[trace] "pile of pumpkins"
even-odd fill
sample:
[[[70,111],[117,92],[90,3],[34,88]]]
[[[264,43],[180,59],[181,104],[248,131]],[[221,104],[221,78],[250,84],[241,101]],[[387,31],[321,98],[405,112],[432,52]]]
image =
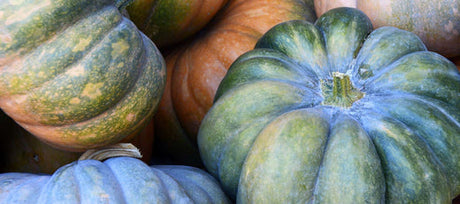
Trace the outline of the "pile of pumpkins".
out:
[[[0,2],[0,191],[0,203],[345,203],[460,203],[460,0],[371,1],[307,0],[6,0]]]

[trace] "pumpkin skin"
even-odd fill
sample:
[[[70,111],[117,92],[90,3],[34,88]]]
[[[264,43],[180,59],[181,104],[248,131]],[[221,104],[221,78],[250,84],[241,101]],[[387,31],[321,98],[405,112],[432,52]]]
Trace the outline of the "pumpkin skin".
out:
[[[11,172],[45,173],[51,173],[60,167],[73,161],[77,160],[81,153],[64,151],[52,147],[42,142],[21,127],[1,111],[0,112],[0,129],[2,136],[0,139],[0,173]]]
[[[239,203],[400,203],[450,203],[454,197],[460,193],[460,114],[460,75],[454,64],[442,56],[427,50],[423,43],[415,34],[392,27],[382,27],[372,31],[371,21],[361,11],[351,8],[338,8],[325,13],[313,24],[303,21],[291,21],[280,24],[271,29],[259,40],[254,49],[239,57],[232,65],[222,81],[216,94],[216,101],[202,122],[198,135],[198,146],[206,169],[221,182],[225,191]]]
[[[41,141],[17,124],[10,118],[2,112],[0,110],[0,131],[4,137],[0,137],[0,173],[11,172],[43,173],[47,174],[51,174],[64,165],[76,161],[82,153],[80,152],[73,152],[57,149]],[[121,141],[129,142],[138,147],[143,156],[141,160],[147,163],[149,163],[152,157],[152,149],[154,137],[153,132],[153,125],[151,122],[148,126],[142,129],[140,133],[134,133]]]
[[[165,85],[165,66],[163,57],[157,48],[145,35],[140,32],[132,22],[122,16],[117,6],[124,5],[127,1],[76,1],[52,0],[50,1],[3,1],[0,5],[0,40],[0,107],[20,125],[43,141],[57,148],[73,151],[81,151],[118,142],[132,133],[140,130],[149,122],[157,106]]]
[[[231,63],[240,55],[253,48],[256,42],[268,29],[277,24],[285,21],[297,19],[306,19],[312,21],[316,19],[313,9],[313,0],[279,0],[275,1],[259,0],[235,0],[229,2],[215,17],[205,29],[188,43],[171,51],[165,58],[167,66],[167,78],[166,87],[157,112],[154,118],[157,149],[161,149],[179,162],[200,161],[196,145],[196,137],[201,120],[212,105],[214,96],[218,86]]]
[[[64,200],[68,203],[193,203],[230,203],[215,179],[203,170],[194,167],[161,165],[149,166],[137,159],[129,157],[117,157],[108,159],[103,162],[95,160],[83,160],[71,163],[60,168],[53,175],[41,175],[25,173],[8,173],[0,174],[0,202],[5,203],[58,203]]]
[[[144,34],[145,34],[160,48],[172,45],[181,41],[195,33],[201,29],[211,20],[221,7],[222,7],[226,4],[227,0],[155,0],[137,0],[130,4],[127,8],[130,18]]]
[[[408,1],[400,0],[370,1],[355,0],[315,0],[315,9],[318,16],[333,8],[346,6],[361,9],[370,19],[375,27],[388,26],[392,26],[413,32],[419,36],[426,45],[428,50],[433,51],[448,57],[460,56],[460,0],[437,0],[439,1],[423,0]]]

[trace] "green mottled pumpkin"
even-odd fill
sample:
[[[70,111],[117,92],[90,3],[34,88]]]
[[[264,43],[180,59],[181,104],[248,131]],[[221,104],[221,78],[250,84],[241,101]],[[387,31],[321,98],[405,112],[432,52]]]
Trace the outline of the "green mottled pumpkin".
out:
[[[129,18],[136,24],[138,28],[150,38],[155,44],[161,48],[173,45],[191,36],[203,28],[226,3],[228,0],[136,0],[127,7]]]
[[[206,28],[188,42],[174,48],[165,58],[167,69],[167,80],[165,90],[161,99],[158,110],[154,117],[155,125],[155,149],[169,156],[179,163],[193,165],[201,164],[196,141],[197,133],[202,119],[212,105],[214,96],[218,86],[231,64],[237,57],[253,48],[259,38],[269,29],[275,25],[284,21],[304,19],[312,21],[316,20],[312,0],[231,0],[219,12]]]
[[[21,173],[6,173],[0,174],[0,203],[60,203],[64,201],[68,203],[193,203],[231,203],[226,196],[215,179],[205,171],[194,167],[184,166],[157,165],[149,166],[140,160],[127,155],[138,155],[137,151],[130,149],[125,149],[123,144],[123,150],[115,149],[108,149],[91,152],[87,158],[71,163],[60,168],[52,175]],[[119,157],[112,157],[117,155],[126,155]],[[108,153],[103,156],[93,156]],[[106,157],[111,157],[102,162]]]
[[[62,149],[78,151],[114,143],[144,127],[154,113],[164,88],[165,80],[165,66],[163,57],[151,40],[141,33],[131,21],[121,15],[120,10],[128,1],[100,0],[96,1],[82,0],[39,0],[34,1],[1,1],[0,6],[0,108],[24,128],[47,143]]]
[[[261,37],[253,50],[242,55],[233,63],[218,88],[214,105],[205,117],[199,129],[198,144],[204,165],[222,184],[225,191],[240,203],[450,203],[455,196],[460,194],[460,111],[460,74],[453,63],[440,55],[429,51],[415,34],[392,27],[383,27],[373,30],[371,22],[363,12],[352,8],[336,8],[322,15],[314,24],[299,20],[278,24]]]

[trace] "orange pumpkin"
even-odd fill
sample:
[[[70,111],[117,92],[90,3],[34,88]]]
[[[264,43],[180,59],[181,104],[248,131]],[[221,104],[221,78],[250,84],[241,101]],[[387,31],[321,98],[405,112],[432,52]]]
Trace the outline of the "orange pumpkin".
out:
[[[361,0],[314,0],[317,17],[321,15],[325,12],[333,8],[346,6],[361,9],[370,19],[375,27],[388,26],[392,26],[413,32],[419,36],[425,44],[429,50],[437,52],[447,57],[460,56],[460,0],[440,0],[436,1],[430,0],[412,0],[414,1],[398,0],[370,1]]]
[[[232,0],[222,9],[202,32],[188,43],[174,50],[165,57],[167,68],[167,78],[166,87],[161,100],[158,111],[155,117],[155,132],[157,148],[167,151],[172,158],[183,162],[200,161],[198,151],[196,147],[196,135],[202,119],[213,103],[213,99],[218,86],[230,65],[237,57],[253,48],[256,42],[268,29],[281,22],[297,19],[304,19],[312,21],[316,19],[314,12],[312,0]]]

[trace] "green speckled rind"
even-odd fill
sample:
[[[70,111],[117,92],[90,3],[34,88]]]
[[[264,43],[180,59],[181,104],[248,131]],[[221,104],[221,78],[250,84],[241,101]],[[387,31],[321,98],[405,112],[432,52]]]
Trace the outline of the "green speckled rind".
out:
[[[199,148],[206,149],[206,151],[199,152],[208,170],[213,176],[230,183],[222,187],[231,194],[236,195],[236,188],[238,184],[238,180],[234,180],[239,176],[244,159],[253,141],[261,129],[271,120],[282,112],[299,107],[307,107],[315,105],[319,101],[309,100],[305,101],[304,99],[313,98],[317,98],[319,93],[314,91],[303,89],[295,84],[289,84],[284,82],[278,81],[265,80],[245,85],[238,89],[233,89],[216,102],[216,105],[211,109],[217,109],[209,112],[203,121],[207,121],[201,126],[198,141]],[[250,99],[244,96],[251,95]],[[287,92],[284,90],[292,90],[292,92]],[[223,114],[214,116],[213,114]],[[239,151],[234,151],[236,147]]]
[[[157,48],[146,36],[139,32],[134,24],[122,16],[113,2],[101,2],[93,3],[82,1],[47,1],[45,2],[23,2],[22,6],[27,7],[37,6],[33,12],[26,13],[20,18],[9,10],[17,6],[10,2],[0,6],[0,25],[12,40],[0,45],[0,55],[5,56],[0,63],[0,107],[9,115],[26,129],[46,142],[59,148],[79,151],[116,142],[142,127],[149,120],[157,106],[165,84],[165,66],[163,58]],[[47,32],[38,40],[33,36],[27,37],[24,31],[35,32],[40,28],[30,29],[36,24],[42,25],[40,32]],[[89,7],[80,15],[75,15],[70,11],[75,6],[84,6]],[[48,24],[47,18],[52,14],[60,20]]]
[[[324,39],[322,34],[319,29],[312,24],[306,21],[296,20],[292,20],[281,24],[270,29],[260,38],[254,48],[267,48],[276,50],[286,55],[295,62],[301,64],[303,68],[307,68],[315,73],[320,77],[324,78],[328,76],[330,68],[327,58],[328,58],[326,49],[324,45]]]
[[[422,51],[426,50],[425,46],[418,36],[412,33],[392,27],[382,27],[372,32],[366,39],[366,40],[359,51],[359,54],[356,59],[356,64],[360,66],[354,68],[359,73],[353,73],[360,76],[355,76],[360,82],[373,76],[381,73],[383,68],[384,68],[406,54],[418,51]]]
[[[201,169],[178,166],[148,166],[140,160],[127,157],[109,158],[103,162],[92,160],[85,160],[74,162],[60,168],[52,175],[38,175],[22,173],[8,173],[0,174],[0,187],[5,190],[0,191],[0,202],[5,203],[58,203],[64,201],[68,203],[130,203],[134,204],[141,203],[190,203],[194,201],[198,203],[205,203],[195,199],[192,195],[196,189],[183,187],[182,182],[175,179],[182,177],[196,177],[195,188],[201,189],[208,199],[200,198],[211,203],[231,203],[220,188],[216,180]],[[167,173],[174,172],[172,176]]]
[[[185,17],[191,13],[191,9],[190,4],[194,4],[190,0],[182,1],[182,2],[175,0],[157,0],[152,3],[153,4],[149,10],[149,15],[142,16],[142,18],[136,13],[146,8],[137,8],[134,3],[132,6],[128,7],[129,15],[134,17],[133,20],[139,28],[141,30],[151,39],[155,42],[158,42],[160,46],[167,45],[177,42],[189,35],[190,30],[182,28],[186,25]]]
[[[360,117],[361,123],[372,139],[379,154],[385,176],[386,184],[386,203],[392,203],[404,201],[408,203],[449,203],[455,196],[451,195],[451,187],[442,168],[438,165],[435,157],[425,142],[404,124],[394,119],[370,112]]]
[[[318,170],[321,163],[323,151],[326,145],[328,132],[330,128],[329,123],[329,115],[321,111],[315,110],[301,109],[284,114],[278,117],[265,127],[253,144],[244,164],[240,181],[237,199],[237,203],[307,203],[312,196],[314,192]]]
[[[227,0],[141,0],[137,1],[133,1],[126,9],[130,19],[136,24],[139,29],[144,33],[160,48],[170,47],[190,37],[194,34],[203,29],[212,19],[215,15],[227,2]]]
[[[110,39],[105,38],[107,31],[116,28],[120,31],[122,19],[115,8],[100,10],[92,15],[103,16],[107,18],[84,18],[64,30],[53,40],[45,40],[40,42],[41,44],[32,48],[20,58],[14,61],[4,65],[6,67],[1,74],[1,95],[23,94],[60,75],[71,75],[65,73],[69,66],[75,67],[75,71],[83,72],[82,68],[72,64],[77,63],[81,60],[91,60],[91,56],[87,56],[89,51],[95,46],[101,47],[110,43]],[[97,27],[93,26],[88,26],[92,24],[98,25]],[[80,74],[73,72],[76,77]],[[112,36],[118,32],[111,32]],[[104,38],[105,43],[101,43]],[[14,55],[7,52],[8,55]]]
[[[219,87],[215,103],[203,121],[198,134],[199,147],[205,166],[222,184],[225,191],[240,203],[278,201],[282,203],[296,202],[321,203],[418,203],[428,201],[432,203],[448,203],[459,194],[459,167],[460,155],[458,151],[460,130],[460,75],[454,64],[436,53],[428,52],[418,37],[409,32],[390,27],[383,27],[370,32],[369,19],[358,10],[347,8],[341,8],[319,18],[315,25],[300,21],[292,21],[280,24],[269,30],[258,42],[256,48],[239,57],[230,68]],[[352,86],[364,94],[349,107],[321,103],[325,96],[320,84],[331,79],[334,70],[350,76]],[[315,143],[308,141],[308,137],[326,128],[330,130],[317,137],[327,140],[316,152],[320,164],[301,166],[308,154],[298,153],[311,151]],[[312,127],[308,121],[316,117],[312,112],[326,112],[323,124]],[[310,176],[297,176],[296,170],[310,167],[314,168]],[[274,81],[291,86],[266,86]],[[334,21],[341,29],[344,25],[349,30],[336,29]],[[296,95],[286,103],[281,103]],[[351,37],[342,34],[351,33]]]
[[[338,115],[334,120],[328,140],[327,146],[324,150],[324,154],[322,164],[319,170],[314,196],[312,200],[313,203],[384,203],[385,199],[385,179],[379,157],[373,143],[366,132],[359,123],[349,116],[345,115]]]
[[[225,80],[221,82],[216,92],[215,99],[216,100],[229,89],[233,87],[240,86],[246,83],[251,83],[257,80],[261,79],[284,80],[288,80],[296,83],[303,84],[309,87],[313,88],[318,86],[318,76],[312,71],[299,68],[289,57],[278,51],[270,49],[255,49],[244,54],[235,61],[229,69],[225,76]]]
[[[238,203],[270,202],[281,203],[382,203],[384,199],[385,186],[383,174],[378,156],[368,136],[356,121],[347,116],[341,116],[332,120],[331,115],[319,108],[310,108],[289,112],[272,121],[259,135],[253,145],[245,161],[239,186]]]
[[[334,12],[328,12],[322,15],[314,24],[321,30],[325,40],[324,44],[328,54],[328,59],[330,67],[329,72],[339,72],[344,73],[351,68],[349,67],[356,56],[363,42],[367,36],[372,30],[372,25],[370,20],[364,13],[344,8],[339,8]]]
[[[89,1],[81,0],[72,1],[64,0],[6,0],[0,2],[0,40],[0,55],[3,62],[12,56],[22,55],[34,49],[45,41],[53,38],[56,33],[68,27],[80,19],[85,17],[91,15],[101,9],[112,4],[112,0]]]
[[[460,127],[457,120],[453,119],[449,113],[445,112],[442,107],[427,100],[418,98],[413,96],[405,96],[401,97],[384,97],[374,101],[374,105],[379,107],[379,110],[403,123],[426,143],[435,156],[438,164],[442,167],[449,182],[452,191],[451,195],[459,195],[460,193],[460,166],[460,146],[460,140],[457,135],[460,135]]]
[[[460,75],[454,64],[447,59],[438,54],[427,51],[421,51],[408,54],[406,55],[387,67],[385,72],[381,74],[368,79],[363,85],[366,89],[373,90],[380,92],[403,92],[422,96],[438,100],[451,106],[459,108],[460,104],[459,90],[460,86]],[[457,114],[455,111],[453,114]]]

